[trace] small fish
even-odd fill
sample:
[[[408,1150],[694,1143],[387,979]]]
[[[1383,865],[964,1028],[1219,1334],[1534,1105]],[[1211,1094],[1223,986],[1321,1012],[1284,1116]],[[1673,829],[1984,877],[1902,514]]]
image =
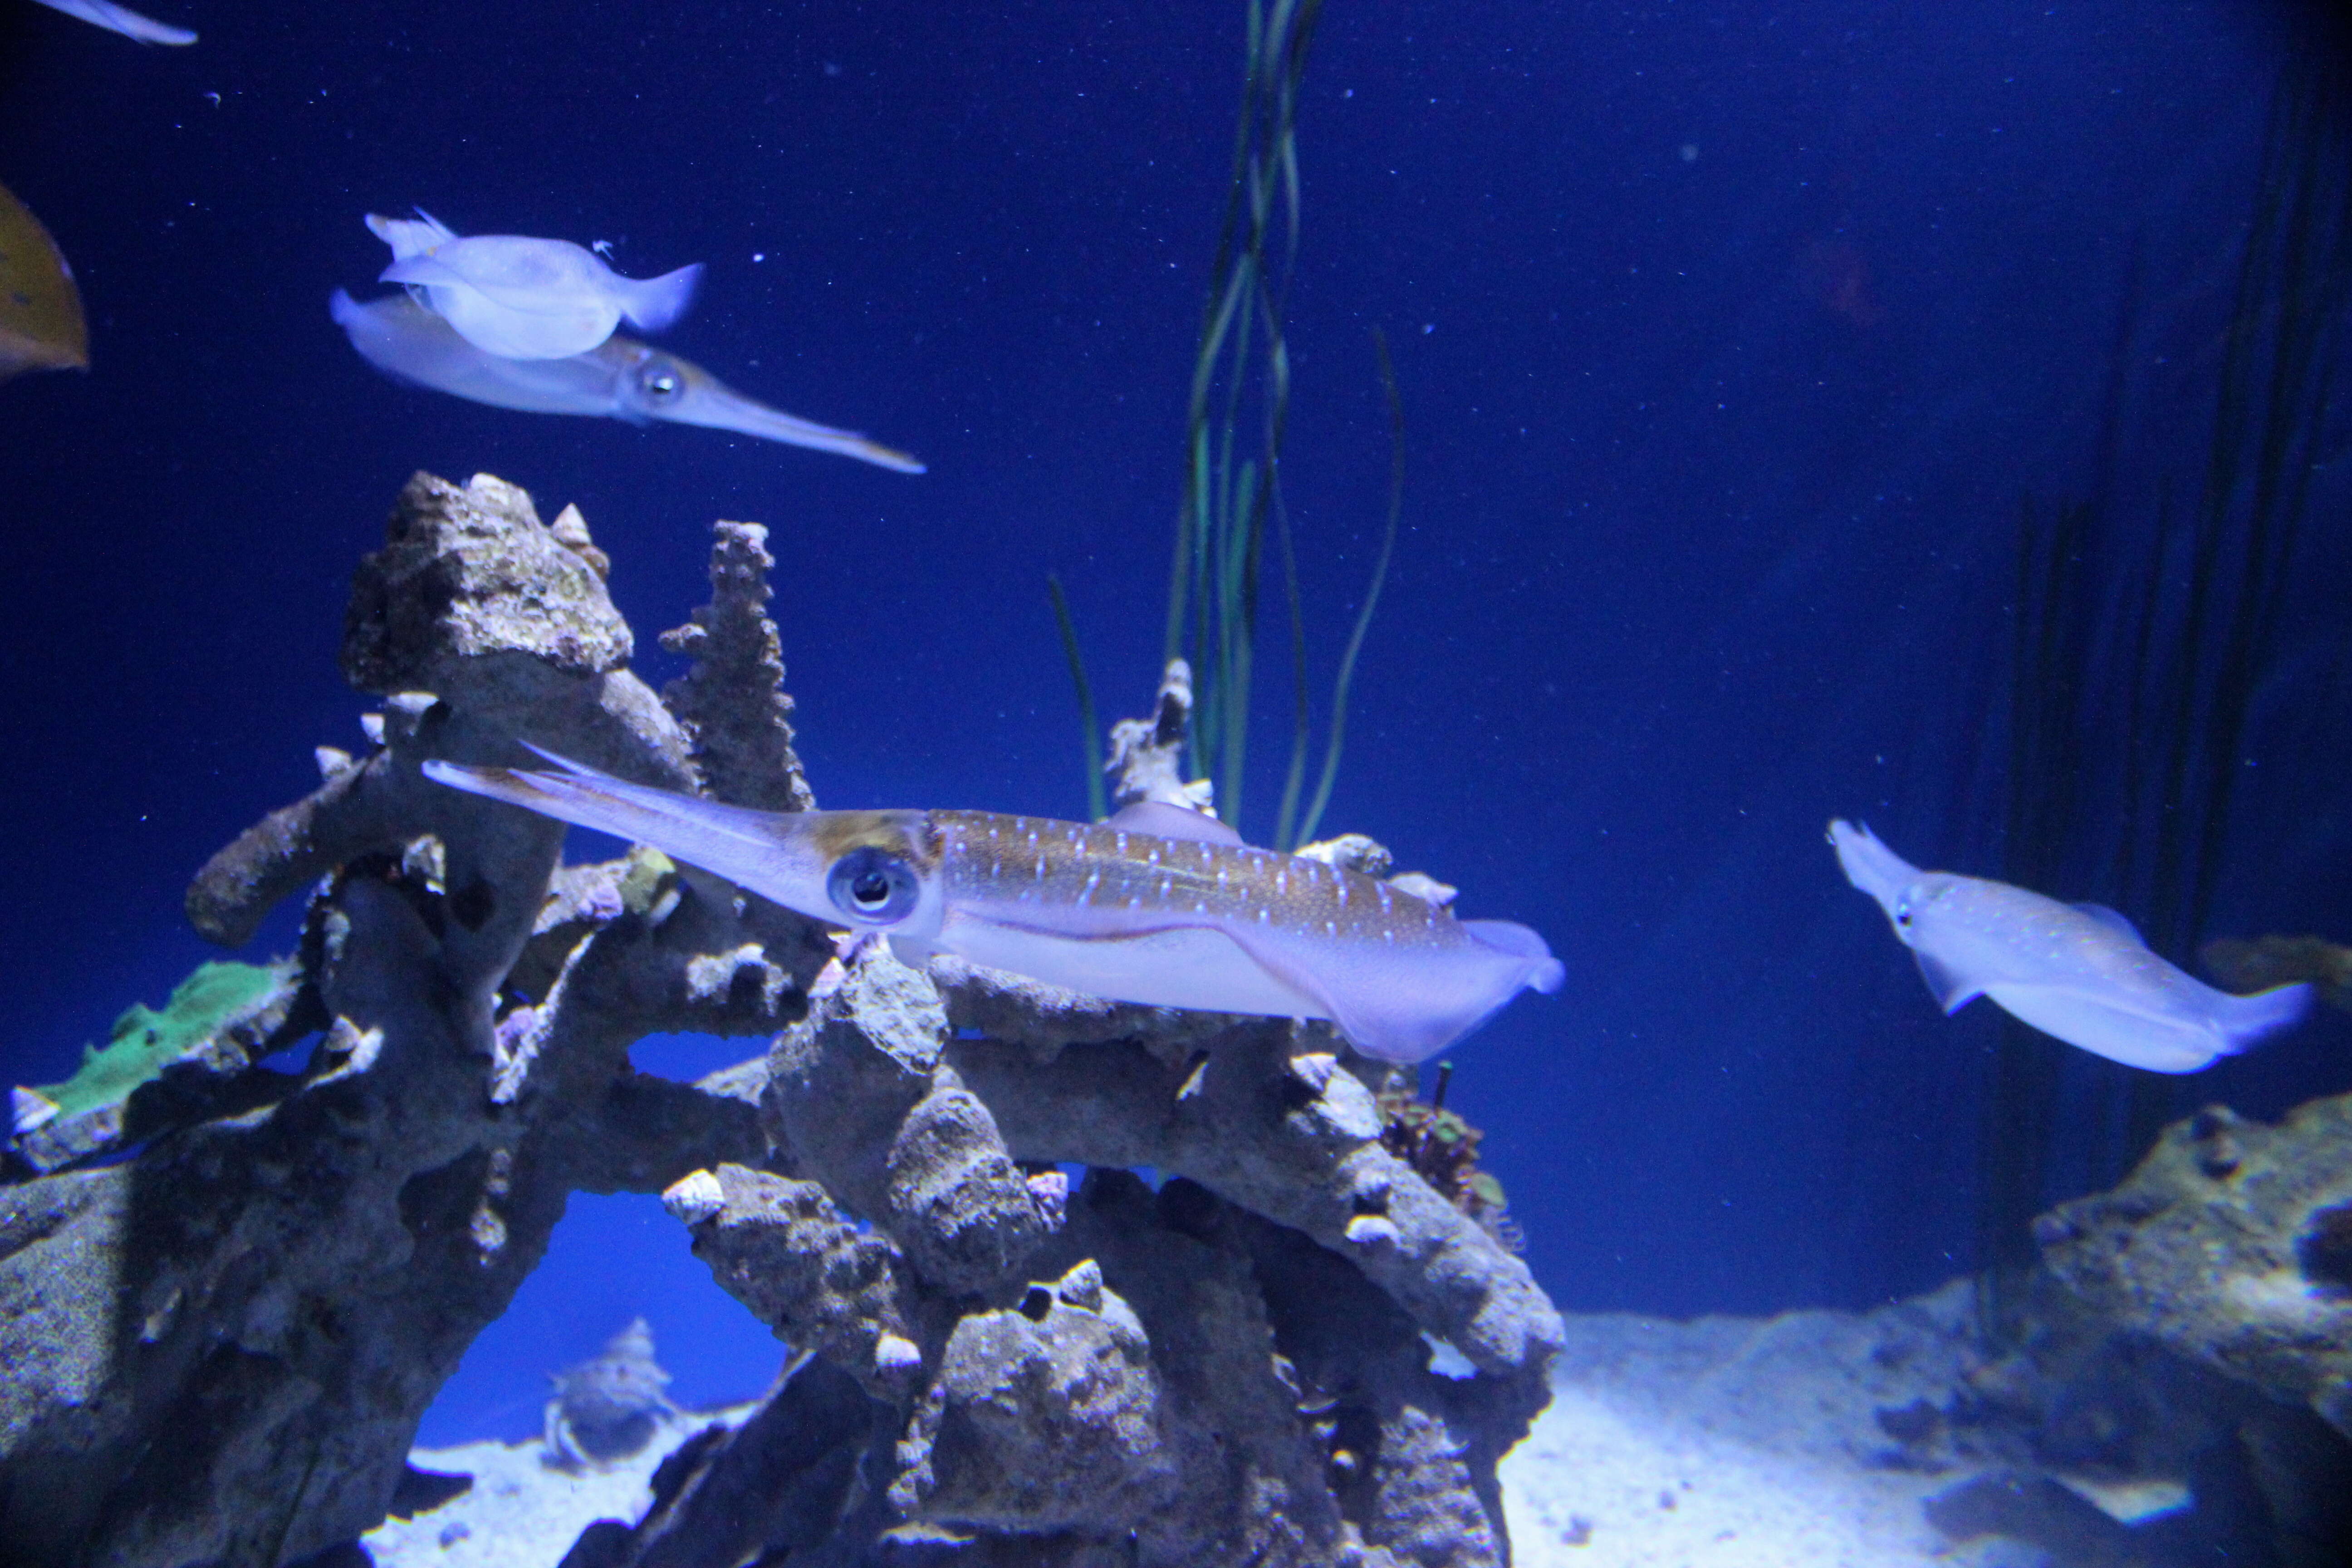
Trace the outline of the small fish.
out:
[[[442,784],[645,843],[819,921],[889,939],[901,959],[919,965],[939,952],[1106,998],[1173,1007],[1332,1020],[1360,1051],[1402,1063],[1435,1055],[1479,1026],[1524,988],[1555,992],[1564,973],[1537,932],[1513,922],[1459,920],[1437,906],[1355,872],[1244,845],[1227,826],[1178,806],[1141,803],[1097,826],[951,809],[770,813],[735,807],[618,780],[541,752],[559,772],[483,769],[427,761],[425,773]]]
[[[1833,819],[1827,835],[1851,883],[1880,902],[1900,941],[1912,949],[1926,983],[1948,1016],[1981,994],[2026,1024],[2063,1041],[2127,1066],[2165,1073],[2198,1072],[2221,1057],[2240,1053],[2299,1020],[2311,1002],[2311,985],[2295,984],[2240,997],[2207,986],[2152,952],[2124,916],[2097,905],[2068,905],[2001,882],[1918,869],[1903,861],[1865,828]]]
[[[530,412],[611,416],[641,425],[655,420],[726,430],[793,446],[838,453],[905,473],[925,472],[921,461],[858,435],[799,419],[742,395],[692,363],[617,334],[588,353],[555,359],[517,360],[486,353],[458,335],[449,323],[404,292],[361,303],[339,289],[331,299],[331,313],[362,357],[392,378],[494,406]]]
[[[109,0],[37,0],[40,4],[140,42],[178,46],[192,45],[198,37],[194,32],[161,23]]]
[[[488,353],[520,359],[562,358],[593,350],[612,335],[624,317],[645,331],[659,331],[685,314],[704,268],[698,263],[650,279],[630,279],[614,272],[593,252],[571,242],[515,236],[459,237],[419,208],[415,220],[367,216],[370,229],[391,247],[394,258],[379,280],[406,285],[468,342]]]
[[[4,187],[0,185],[0,382],[31,370],[89,368],[87,323],[69,267],[36,216]]]

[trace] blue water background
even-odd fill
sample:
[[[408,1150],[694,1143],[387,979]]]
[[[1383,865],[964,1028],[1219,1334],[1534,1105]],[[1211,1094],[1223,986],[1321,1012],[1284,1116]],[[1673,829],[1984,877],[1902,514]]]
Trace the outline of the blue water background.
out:
[[[2197,480],[2220,334],[2278,63],[2309,39],[2294,13],[2257,4],[1329,4],[1307,78],[1288,480],[1320,686],[1360,592],[1385,501],[1388,443],[1369,331],[1389,334],[1408,425],[1406,530],[1364,663],[1331,828],[1367,831],[1462,891],[1463,910],[1533,923],[1569,966],[1559,996],[1523,999],[1457,1055],[1452,1102],[1482,1126],[1541,1280],[1565,1307],[1686,1313],[1874,1303],[1969,1266],[1987,1008],[1946,1022],[1821,839],[1829,816],[1864,816],[1910,858],[1990,871],[1978,723],[2001,668],[2019,498],[2084,490],[2133,256],[2141,270],[2124,500]],[[6,1071],[54,1079],[130,1000],[158,1001],[206,951],[177,912],[188,875],[254,817],[313,788],[312,745],[358,746],[363,708],[334,668],[349,574],[409,472],[496,473],[589,519],[656,685],[680,668],[653,640],[701,600],[711,519],[768,523],[803,756],[822,803],[1083,812],[1075,714],[1042,579],[1065,579],[1107,716],[1144,710],[1155,681],[1187,382],[1230,156],[1239,5],[279,4],[153,0],[205,37],[189,50],[142,48],[38,7],[0,0],[0,179],[44,217],[76,266],[92,321],[94,371],[0,386],[0,735],[5,735]],[[387,384],[326,319],[331,289],[370,294],[385,254],[359,219],[418,203],[460,229],[611,240],[625,272],[709,263],[702,303],[664,342],[751,395],[921,454],[921,479],[707,432],[509,414]],[[2344,770],[2347,479],[2322,468],[2278,668],[2261,697],[2215,931],[2352,931]],[[714,1287],[650,1199],[581,1200],[513,1314],[482,1341],[426,1436],[535,1429],[541,1376],[645,1310],[689,1400],[755,1393],[776,1350]],[[2183,1091],[2262,1113],[2352,1085],[2352,1032],[2334,1015]],[[1269,726],[1243,826],[1267,829],[1281,746]],[[289,942],[287,910],[251,956]],[[689,1045],[640,1058],[683,1071]]]

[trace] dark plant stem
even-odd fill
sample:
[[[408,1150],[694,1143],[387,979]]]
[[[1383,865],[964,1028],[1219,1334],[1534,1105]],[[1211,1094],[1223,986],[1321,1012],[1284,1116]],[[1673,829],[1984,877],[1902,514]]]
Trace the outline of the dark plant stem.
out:
[[[1100,822],[1108,816],[1100,730],[1079,643],[1064,591],[1057,575],[1048,574],[1046,583],[1077,700],[1087,789],[1088,819]]]
[[[1280,460],[1290,384],[1282,315],[1297,252],[1299,197],[1295,132],[1300,86],[1321,0],[1247,0],[1244,79],[1226,208],[1211,275],[1216,279],[1204,312],[1189,403],[1185,484],[1171,560],[1164,658],[1189,658],[1194,668],[1196,699],[1190,739],[1191,768],[1215,780],[1218,813],[1229,823],[1240,818],[1246,775],[1255,633],[1267,534],[1273,531],[1283,556],[1295,677],[1304,677],[1305,643],[1296,557],[1280,491]],[[1303,774],[1307,718],[1303,694],[1295,706],[1294,772]],[[1254,409],[1258,426],[1255,455],[1246,454],[1242,432]]]

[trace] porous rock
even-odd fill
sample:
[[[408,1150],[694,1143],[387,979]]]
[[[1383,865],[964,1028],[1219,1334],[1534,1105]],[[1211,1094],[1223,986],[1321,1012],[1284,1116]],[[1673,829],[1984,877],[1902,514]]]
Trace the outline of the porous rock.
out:
[[[1144,1330],[1124,1300],[1103,1287],[1099,1268],[1081,1262],[1059,1283],[1032,1284],[1016,1308],[971,1313],[959,1321],[949,1339],[938,1377],[920,1403],[900,1450],[902,1472],[893,1488],[892,1503],[908,1517],[1037,1535],[1070,1530],[1111,1536],[1133,1527],[1164,1503],[1176,1479],[1176,1467],[1161,1448],[1160,1382]]]
[[[2242,1119],[2223,1107],[2210,1107],[2168,1128],[2132,1174],[2113,1190],[2063,1205],[2036,1221],[2035,1233],[2046,1268],[2096,1312],[2118,1327],[2147,1335],[2185,1358],[2229,1374],[2283,1400],[2307,1404],[2339,1431],[2352,1436],[2352,1094],[2308,1101],[2274,1126]]]
[[[1357,1265],[1433,1335],[1454,1344],[1484,1369],[1539,1386],[1563,1334],[1558,1315],[1518,1258],[1379,1144],[1382,1122],[1368,1089],[1323,1052],[1295,1054],[1291,1026],[1262,1022],[1232,1028],[1191,1060],[1171,1064],[1133,1041],[1068,1051],[1042,1064],[1028,1051],[991,1040],[950,1042],[945,1058],[990,1108],[1011,1152],[1020,1161],[1159,1169],[1182,1174],[1243,1207],[1304,1233]],[[1387,1221],[1382,1226],[1350,1226],[1369,1216]]]
[[[695,658],[691,671],[663,688],[663,701],[693,734],[696,762],[708,789],[730,803],[767,810],[811,810],[815,803],[793,748],[793,700],[782,686],[785,675],[779,632],[764,610],[772,595],[767,577],[775,562],[766,550],[767,530],[754,522],[715,522],[710,570],[713,600],[694,612],[688,624],[661,635],[664,649]]]
[[[772,1056],[768,1107],[798,1166],[898,1241],[922,1279],[950,1294],[982,1290],[1016,1267],[1045,1230],[1045,1216],[1003,1144],[989,1109],[940,1062],[947,1030],[945,1011],[932,982],[877,943],[860,949],[840,984],[821,998],[807,1019],[779,1036]]]
[[[632,657],[633,637],[589,562],[541,522],[526,491],[488,475],[476,475],[463,489],[421,472],[405,486],[388,522],[386,545],[365,559],[357,574],[347,616],[342,668],[353,686],[363,691],[438,690],[454,660],[519,653],[542,662],[551,673],[580,679],[621,668]]]
[[[816,999],[805,1019],[778,1036],[772,1047],[767,1108],[781,1142],[792,1149],[798,1166],[822,1182],[855,1211],[877,1222],[889,1212],[887,1156],[905,1118],[929,1091],[947,1031],[945,1012],[931,982],[875,944],[858,954],[837,985]]]
[[[1048,1227],[1025,1175],[1012,1163],[988,1107],[956,1079],[951,1068],[936,1070],[931,1088],[909,1111],[890,1144],[887,1163],[889,1226],[926,1280],[949,1292],[984,1291],[1023,1263]]]
[[[0,1185],[0,1540],[10,1561],[172,1568],[196,1562],[276,1565],[344,1549],[396,1499],[416,1422],[478,1332],[498,1316],[540,1257],[570,1191],[659,1190],[696,1168],[766,1155],[753,1106],[628,1071],[628,1041],[664,1029],[772,1030],[799,1011],[798,976],[816,967],[793,937],[718,900],[685,898],[663,922],[622,909],[585,921],[533,1023],[541,1046],[504,1104],[492,1098],[501,981],[530,942],[562,837],[560,827],[425,781],[425,758],[522,762],[513,714],[528,710],[534,740],[637,777],[688,783],[683,731],[623,668],[626,632],[581,558],[543,534],[521,493],[490,480],[460,489],[420,478],[403,497],[417,532],[395,536],[355,596],[353,673],[377,690],[432,680],[441,691],[395,690],[373,725],[367,759],[331,758],[317,793],[270,816],[214,858],[190,889],[189,914],[205,934],[236,943],[283,898],[310,889],[299,982],[327,1024],[305,1075],[239,1074],[257,1098],[163,1130],[121,1163]],[[698,962],[749,945],[786,954],[789,984],[699,995],[688,981]]]
[[[870,942],[838,967],[825,930],[698,870],[645,854],[557,875],[560,826],[425,779],[425,761],[527,765],[524,740],[629,778],[768,806],[803,805],[757,530],[721,527],[710,604],[677,644],[698,661],[666,707],[622,665],[629,647],[580,517],[543,529],[522,492],[485,478],[460,488],[420,476],[354,592],[347,666],[383,699],[361,756],[322,750],[320,788],[261,821],[208,863],[188,895],[198,930],[236,943],[282,898],[313,889],[298,969],[324,1027],[307,1073],[163,1134],[120,1165],[0,1188],[0,1330],[13,1352],[0,1402],[0,1538],[39,1562],[287,1563],[341,1552],[397,1499],[416,1418],[541,1253],[570,1191],[660,1191],[719,1281],[802,1353],[760,1420],[680,1450],[646,1521],[583,1535],[574,1563],[681,1563],[790,1552],[837,1564],[919,1561],[1384,1568],[1504,1561],[1494,1463],[1543,1402],[1560,1324],[1518,1260],[1380,1144],[1383,1118],[1328,1027],[1113,1005],[943,961],[927,976]],[[770,1055],[690,1087],[633,1072],[631,1042],[677,1030],[777,1037]],[[1173,669],[1158,715],[1132,736],[1179,800],[1203,806],[1172,773],[1184,691]],[[1480,1370],[1459,1382],[1430,1373],[1423,1331],[1461,1348]],[[1093,1166],[1075,1194],[1059,1164]],[[1168,1173],[1156,1194],[1126,1168]]]
[[[711,1268],[715,1279],[788,1342],[815,1350],[884,1400],[905,1397],[921,1359],[899,1352],[920,1336],[917,1287],[897,1249],[881,1236],[861,1231],[843,1215],[822,1185],[724,1163],[711,1171],[694,1173],[667,1194],[673,1212],[688,1224],[694,1253]]]
[[[1111,728],[1105,772],[1116,807],[1142,803],[1169,805],[1213,816],[1212,781],[1184,781],[1181,769],[1193,704],[1190,662],[1175,658],[1167,663],[1150,718],[1118,721]]]

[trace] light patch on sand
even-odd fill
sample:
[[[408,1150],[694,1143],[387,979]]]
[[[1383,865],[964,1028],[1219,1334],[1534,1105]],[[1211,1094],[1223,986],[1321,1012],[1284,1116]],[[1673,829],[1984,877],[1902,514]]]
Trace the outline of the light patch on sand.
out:
[[[1528,1439],[1500,1467],[1516,1563],[1522,1568],[1920,1568],[1965,1562],[1925,1522],[1919,1499],[1948,1481],[1861,1468],[1810,1455],[1777,1455],[1710,1436],[1692,1427],[1630,1416],[1587,1390],[1562,1389]]]
[[[650,1479],[662,1459],[689,1436],[717,1420],[737,1425],[754,1408],[749,1405],[717,1413],[686,1415],[665,1423],[645,1450],[608,1468],[573,1474],[542,1465],[543,1445],[537,1439],[513,1445],[494,1440],[414,1453],[411,1464],[421,1469],[473,1476],[473,1489],[438,1508],[404,1521],[393,1518],[361,1539],[381,1568],[552,1568],[588,1525],[605,1518],[635,1524],[651,1504]]]
[[[1872,1314],[1800,1312],[1770,1320],[1704,1319],[1688,1322],[1617,1315],[1571,1316],[1553,1402],[1499,1471],[1517,1568],[2021,1568],[2043,1562],[2040,1552],[1993,1538],[1956,1546],[1927,1523],[1922,1500],[1967,1479],[1974,1468],[1959,1462],[1926,1470],[1905,1468],[1876,1415],[1881,1409],[1948,1397],[1966,1341],[1966,1292],[1951,1289]]]

